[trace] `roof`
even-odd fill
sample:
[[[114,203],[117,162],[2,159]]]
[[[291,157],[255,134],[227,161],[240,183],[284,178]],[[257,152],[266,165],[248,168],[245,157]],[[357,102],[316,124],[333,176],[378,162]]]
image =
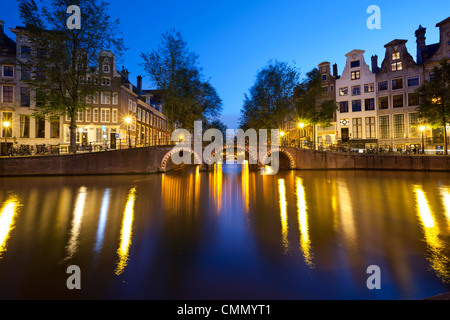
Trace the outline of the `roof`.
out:
[[[408,40],[398,39],[394,39],[394,40],[390,42],[383,46],[386,48],[392,46],[397,46],[405,44]]]
[[[448,24],[450,23],[450,17],[449,17],[444,20],[436,24],[436,27],[439,27],[443,25]]]

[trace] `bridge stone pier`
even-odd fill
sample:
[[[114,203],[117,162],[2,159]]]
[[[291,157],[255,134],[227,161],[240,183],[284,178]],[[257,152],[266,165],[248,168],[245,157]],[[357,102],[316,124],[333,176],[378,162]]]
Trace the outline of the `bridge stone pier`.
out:
[[[149,147],[71,155],[33,156],[19,157],[0,157],[0,176],[89,175],[116,174],[140,174],[164,172],[179,168],[171,161],[171,155],[174,151],[174,146],[154,146]],[[277,151],[279,158],[280,170],[287,169],[310,170],[344,169],[395,170],[442,171],[450,171],[450,156],[424,156],[353,154],[315,151],[306,149],[299,149],[288,147],[273,148],[266,157]],[[246,152],[245,159],[256,158],[258,164],[250,167],[256,168],[261,167],[266,159],[253,154],[247,149],[243,150],[235,149],[235,153],[240,152]],[[200,156],[190,149],[192,163]],[[208,165],[202,164],[202,169],[208,170]],[[224,150],[217,150],[217,152],[224,152]]]

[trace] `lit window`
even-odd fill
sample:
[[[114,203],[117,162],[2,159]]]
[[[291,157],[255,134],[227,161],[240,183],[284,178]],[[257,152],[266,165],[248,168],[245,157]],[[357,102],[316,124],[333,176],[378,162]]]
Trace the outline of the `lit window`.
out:
[[[348,94],[348,87],[341,87],[343,88],[339,88],[339,96],[344,96]]]
[[[351,80],[355,80],[360,79],[360,72],[359,70],[357,71],[352,71],[351,74]]]
[[[374,92],[374,83],[367,83],[369,84],[365,84],[364,87],[364,91],[365,93],[369,93]]]
[[[392,53],[392,60],[399,60],[400,58],[400,52],[396,52]]]
[[[401,61],[399,62],[395,62],[391,64],[391,70],[394,71],[399,71],[403,69],[402,67],[402,63]]]

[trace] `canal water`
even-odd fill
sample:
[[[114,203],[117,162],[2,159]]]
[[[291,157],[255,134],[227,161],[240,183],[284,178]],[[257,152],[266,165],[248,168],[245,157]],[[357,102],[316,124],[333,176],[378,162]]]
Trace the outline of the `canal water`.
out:
[[[219,165],[209,172],[200,172],[195,169],[166,174],[116,176],[0,178],[0,299],[347,299],[420,299],[450,291],[450,173],[357,171],[281,171],[275,176],[263,176],[243,165]],[[68,290],[67,286],[68,268],[71,264],[79,267],[81,289]],[[379,278],[379,289],[369,289],[368,284],[376,284]]]

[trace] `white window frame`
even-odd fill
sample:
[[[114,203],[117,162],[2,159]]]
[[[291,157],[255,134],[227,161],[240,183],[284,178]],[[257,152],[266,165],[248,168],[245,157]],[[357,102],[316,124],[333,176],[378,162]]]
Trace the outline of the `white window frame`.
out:
[[[101,104],[111,104],[111,93],[109,92],[101,92]]]
[[[112,95],[112,103],[113,105],[117,105],[118,103],[118,92],[113,92]]]
[[[110,114],[111,109],[107,108],[101,108],[100,111],[100,121],[103,123],[110,123],[111,117],[110,119],[111,113]]]
[[[118,121],[118,110],[116,109],[112,109],[112,115],[111,113],[112,118],[111,116],[112,123],[117,123]]]
[[[93,111],[93,122],[98,122],[99,118],[99,110],[98,108],[94,108]]]

